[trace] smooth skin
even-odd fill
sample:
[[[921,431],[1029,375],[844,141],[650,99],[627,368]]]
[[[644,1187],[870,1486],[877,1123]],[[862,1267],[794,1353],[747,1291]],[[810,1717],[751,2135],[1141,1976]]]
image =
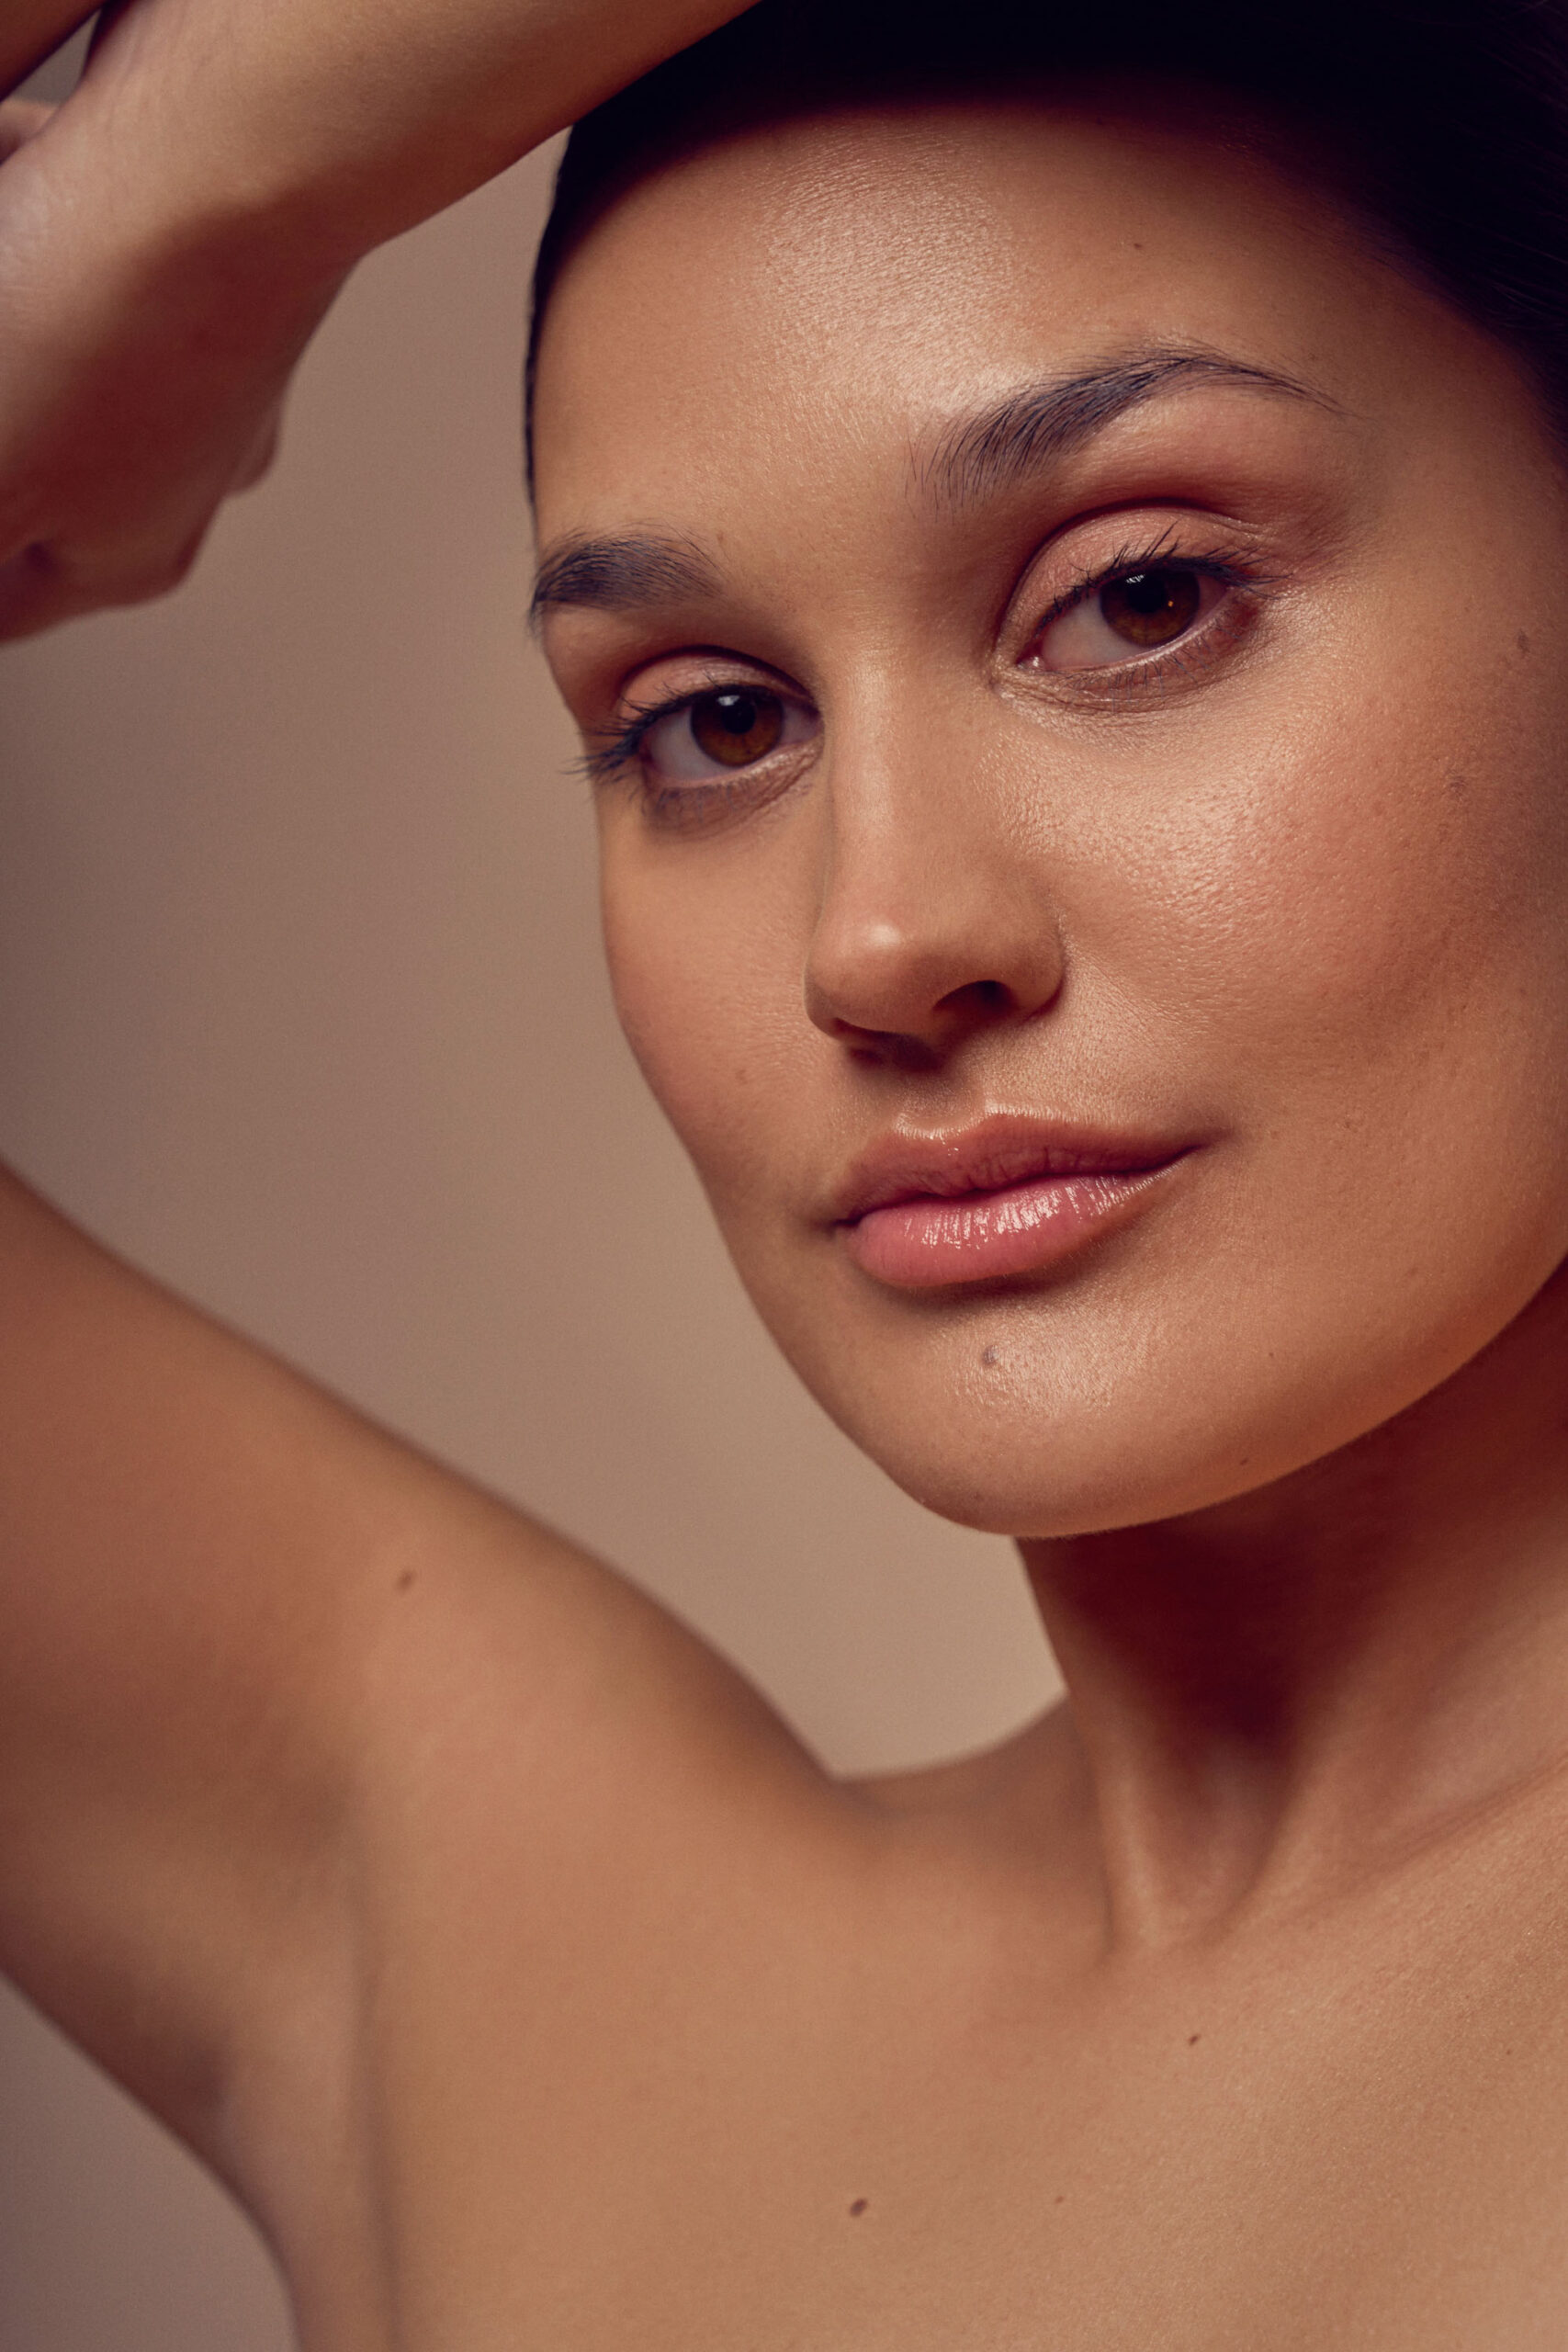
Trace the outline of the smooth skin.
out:
[[[686,158],[623,198],[568,264],[541,355],[537,494],[545,566],[586,537],[675,542],[698,584],[653,601],[546,599],[545,645],[592,751],[660,699],[747,681],[790,708],[789,740],[713,801],[673,722],[601,777],[606,936],[627,1032],[700,1170],[757,1305],[806,1379],[863,1446],[940,1509],[1019,1535],[1069,1683],[1069,1705],[992,1756],[886,1782],[835,1786],[730,1670],[615,1576],[382,1435],[103,1256],[16,1186],[0,1221],[2,1950],[18,1980],[231,2181],[281,2252],[310,2351],[1070,2352],[1524,2352],[1568,2335],[1568,1485],[1562,1442],[1568,1236],[1568,827],[1560,767],[1568,729],[1568,496],[1544,415],[1512,361],[1372,252],[1318,191],[1188,102],[1088,92],[1019,110],[927,107],[797,122]],[[857,1267],[835,1213],[846,1169],[879,1132],[942,1133],[988,1111],[1151,1124],[1184,1148],[1143,1209],[1044,1279],[912,1295]],[[1150,355],[1190,359],[1098,433],[982,485],[949,462],[967,425],[1021,390]],[[1157,548],[1235,574],[1158,674],[1083,662],[1094,578]]]

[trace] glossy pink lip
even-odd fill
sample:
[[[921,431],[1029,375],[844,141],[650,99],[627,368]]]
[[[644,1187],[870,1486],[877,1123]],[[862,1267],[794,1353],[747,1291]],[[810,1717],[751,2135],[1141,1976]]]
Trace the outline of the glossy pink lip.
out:
[[[1124,1218],[1192,1145],[1008,1120],[987,1122],[953,1136],[891,1137],[858,1160],[837,1197],[834,1222],[853,1261],[876,1281],[903,1289],[995,1281],[1046,1270]]]

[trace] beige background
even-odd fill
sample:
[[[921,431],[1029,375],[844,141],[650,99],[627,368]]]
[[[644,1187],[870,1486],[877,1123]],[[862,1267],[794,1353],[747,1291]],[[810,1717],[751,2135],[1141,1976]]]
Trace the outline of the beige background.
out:
[[[0,1150],[100,1235],[389,1421],[607,1553],[739,1658],[833,1762],[863,1767],[949,1752],[1001,1735],[1042,1703],[1051,1674],[1010,1548],[931,1520],[852,1453],[775,1361],[723,1258],[687,1166],[645,1096],[614,1024],[598,961],[586,787],[566,769],[574,750],[522,627],[529,566],[515,410],[526,270],[548,183],[543,156],[367,266],[306,362],[278,473],[227,517],[192,584],[164,607],[96,620],[0,655]],[[280,2296],[245,2227],[196,2167],[18,2002],[0,1996],[0,2352],[278,2352],[288,2340]]]

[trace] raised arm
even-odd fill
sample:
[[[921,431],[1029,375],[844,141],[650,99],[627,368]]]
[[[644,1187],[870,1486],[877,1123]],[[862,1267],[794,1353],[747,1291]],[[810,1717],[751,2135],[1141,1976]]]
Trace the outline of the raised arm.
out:
[[[219,504],[265,464],[291,371],[346,274],[367,251],[472,190],[629,79],[739,11],[734,0],[130,0],[97,43],[80,89],[0,167],[0,635],[22,635],[96,606],[153,595],[183,576]],[[15,0],[0,39],[0,77],[17,77],[85,12],[54,0]]]
[[[365,1739],[368,1663],[415,1585],[523,1572],[539,1668],[546,1674],[550,1577],[595,1581],[585,1564],[126,1267],[0,1170],[0,1964],[152,2105],[210,2153],[209,2101],[225,2078],[238,2018],[266,2033],[265,2010],[314,1966],[323,1891]]]
[[[353,2004],[368,1932],[419,1852],[473,1836],[477,1791],[486,1858],[468,1897],[510,1901],[508,1871],[525,1878],[529,1905],[552,1917],[551,1871],[615,1844],[661,1791],[734,1790],[751,1764],[804,1771],[800,1752],[736,1675],[634,1588],[536,1522],[443,1469],[125,1266],[0,1170],[0,1967],[235,2184],[254,2192],[256,2154],[283,2139],[306,2199],[353,2052]]]
[[[122,1265],[0,1170],[0,1965],[216,2162],[237,2019],[278,2045],[283,2011],[319,2008],[321,1937],[343,1890],[344,1823],[378,1737],[420,1753],[421,1710],[447,1704],[454,1643],[509,1662],[492,1716],[471,1679],[455,1717],[465,1739],[525,1737],[534,1699],[570,1749],[574,1699],[613,1658],[616,1736],[660,1737],[664,1722],[753,1718],[737,1681],[626,1585],[520,1515],[477,1493]],[[136,0],[99,51],[84,91],[0,170],[0,515],[9,535],[4,616],[13,632],[158,585],[180,562],[246,464],[309,333],[356,254],[480,181],[611,85],[726,14],[713,0],[544,7],[533,0],[272,0],[263,8],[203,0]],[[64,28],[39,9],[28,41]]]

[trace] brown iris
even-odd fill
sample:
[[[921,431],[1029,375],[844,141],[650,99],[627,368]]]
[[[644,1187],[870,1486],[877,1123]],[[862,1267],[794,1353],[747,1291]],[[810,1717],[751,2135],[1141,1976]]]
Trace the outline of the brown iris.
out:
[[[1131,644],[1144,649],[1164,646],[1181,635],[1198,616],[1201,601],[1200,577],[1190,571],[1152,570],[1131,573],[1107,584],[1100,593],[1100,607],[1106,624]]]
[[[784,730],[784,708],[776,697],[760,691],[728,689],[703,695],[691,705],[690,718],[692,736],[703,753],[725,765],[739,767],[761,757],[777,746]]]

